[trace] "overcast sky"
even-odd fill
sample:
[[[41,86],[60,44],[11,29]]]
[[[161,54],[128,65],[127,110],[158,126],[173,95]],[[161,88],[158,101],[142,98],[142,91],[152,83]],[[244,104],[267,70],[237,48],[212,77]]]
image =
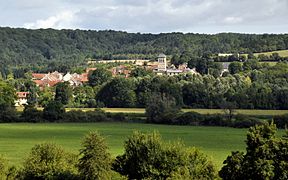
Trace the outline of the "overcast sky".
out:
[[[0,0],[0,26],[5,27],[22,27],[31,29],[44,28],[67,29],[81,29],[104,30],[111,29],[132,32],[150,33],[171,32],[182,32],[209,33],[230,32],[253,33],[288,33],[288,0]]]

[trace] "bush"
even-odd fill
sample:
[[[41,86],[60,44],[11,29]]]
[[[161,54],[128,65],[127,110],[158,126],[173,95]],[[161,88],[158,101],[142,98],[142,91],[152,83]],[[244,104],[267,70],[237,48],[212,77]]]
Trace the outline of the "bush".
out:
[[[117,156],[115,161],[113,164],[113,169],[123,175],[127,175],[129,179],[169,179],[167,178],[176,179],[184,179],[188,177],[194,179],[215,179],[215,171],[214,167],[211,162],[207,160],[206,156],[205,156],[196,149],[187,149],[184,145],[180,143],[168,144],[163,143],[162,139],[158,133],[147,134],[143,134],[138,132],[134,132],[132,136],[126,141],[124,146],[125,150],[124,154],[120,156]]]
[[[111,177],[111,156],[108,152],[108,148],[103,137],[101,137],[99,133],[95,132],[91,132],[87,135],[86,135],[82,143],[82,148],[80,151],[80,157],[78,165],[79,172],[82,179],[90,180],[99,179],[110,179]]]
[[[152,94],[149,98],[148,102],[146,106],[145,111],[147,118],[147,122],[150,123],[171,124],[174,120],[175,114],[178,114],[179,112],[179,108],[176,104],[175,98],[171,97],[173,96],[168,96],[155,93],[157,94]]]
[[[43,118],[51,122],[52,122],[62,119],[65,112],[65,109],[62,103],[58,101],[50,101],[45,107],[43,111]]]
[[[279,128],[288,128],[288,114],[283,115],[275,116],[273,118],[274,122],[277,126]]]
[[[80,110],[73,110],[69,111],[64,114],[63,115],[63,119],[60,121],[67,122],[104,122],[109,121],[107,117],[105,112],[103,110],[97,109],[93,111],[89,111],[85,112]]]
[[[29,106],[25,106],[24,110],[21,115],[21,120],[25,122],[41,122],[43,121],[42,117],[43,117],[42,111],[38,110],[34,107]]]
[[[182,125],[196,125],[196,126],[198,125],[203,121],[204,117],[204,116],[196,112],[187,112],[185,113],[184,113],[178,116],[173,123],[173,124]]]
[[[8,106],[1,104],[0,105],[0,122],[15,122],[19,121],[19,119],[16,112],[15,107]]]
[[[4,157],[0,156],[0,179],[6,179],[8,172],[8,165],[7,161]]]
[[[23,165],[24,167],[22,174],[23,178],[28,180],[35,179],[76,179],[77,170],[76,167],[76,163],[77,159],[75,155],[67,153],[60,147],[54,144],[48,143],[38,144],[33,147],[29,155],[26,159]]]
[[[225,118],[225,115],[218,114],[214,114],[212,115],[204,115],[204,119],[201,123],[200,121],[200,125],[209,126],[231,126],[231,122],[230,120]]]
[[[236,115],[235,117],[235,121],[233,121],[232,127],[239,128],[248,128],[252,126],[263,124],[263,120],[262,122],[261,120],[256,118],[243,115]]]

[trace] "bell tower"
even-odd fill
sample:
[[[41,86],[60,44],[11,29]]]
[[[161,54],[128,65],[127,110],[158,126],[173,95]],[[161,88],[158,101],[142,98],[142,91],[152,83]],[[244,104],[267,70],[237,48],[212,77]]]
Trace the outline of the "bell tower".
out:
[[[167,69],[167,64],[166,55],[162,53],[160,55],[159,53],[158,60],[158,71],[166,71]]]

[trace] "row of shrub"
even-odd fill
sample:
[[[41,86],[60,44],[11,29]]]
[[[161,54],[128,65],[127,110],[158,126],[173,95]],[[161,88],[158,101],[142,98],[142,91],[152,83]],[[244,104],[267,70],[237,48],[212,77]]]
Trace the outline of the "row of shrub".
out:
[[[202,114],[195,112],[185,112],[187,113],[179,112],[163,112],[159,114],[155,114],[152,121],[145,114],[137,113],[112,113],[106,112],[100,109],[96,109],[93,111],[89,111],[73,110],[65,112],[65,108],[59,104],[55,103],[49,109],[49,106],[43,110],[38,110],[33,107],[26,106],[23,112],[18,115],[13,109],[9,109],[0,114],[0,122],[35,122],[33,123],[42,122],[142,122],[163,124],[180,125],[203,126],[219,126],[241,128],[247,128],[259,124],[263,124],[264,120],[274,121],[278,128],[285,128],[288,124],[288,114],[283,115],[271,116],[251,116],[240,114],[233,115],[233,117],[225,114]]]
[[[288,114],[283,115],[271,116],[251,116],[240,114],[233,115],[233,117],[231,118],[224,114],[202,114],[195,112],[185,112],[187,113],[179,112],[181,113],[171,115],[171,113],[163,114],[162,115],[158,117],[157,122],[150,122],[153,123],[165,124],[180,125],[203,126],[219,126],[239,128],[249,128],[249,127],[261,124],[268,120],[271,121],[272,119],[277,126],[277,127],[281,128],[285,128],[288,123]]]
[[[105,179],[208,179],[215,179],[217,176],[217,172],[211,161],[201,152],[195,148],[191,148],[185,147],[181,142],[169,143],[163,142],[159,133],[144,134],[139,132],[135,132],[124,142],[124,154],[120,155],[113,159],[106,144],[105,140],[98,132],[91,132],[82,140],[82,146],[78,155],[66,151],[60,146],[50,143],[37,144],[32,148],[30,153],[24,161],[22,167],[17,169],[15,166],[9,166],[4,158],[0,156],[0,179],[9,179],[32,180],[51,179],[55,180],[66,179],[84,180]]]

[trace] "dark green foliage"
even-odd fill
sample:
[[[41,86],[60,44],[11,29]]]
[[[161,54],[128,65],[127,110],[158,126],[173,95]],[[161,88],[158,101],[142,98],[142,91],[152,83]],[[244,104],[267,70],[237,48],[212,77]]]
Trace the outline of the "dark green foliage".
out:
[[[19,120],[17,114],[17,110],[16,112],[15,107],[11,106],[7,106],[2,104],[0,104],[0,122],[17,122]]]
[[[224,162],[225,164],[219,173],[220,177],[224,179],[230,180],[251,179],[267,179],[276,180],[283,179],[283,180],[288,178],[288,141],[287,137],[279,138],[275,136],[276,130],[276,126],[272,123],[270,124],[266,123],[263,125],[257,126],[250,128],[247,137],[246,143],[247,145],[246,150],[246,154],[237,152],[232,152],[232,155],[227,158]]]
[[[179,111],[179,107],[177,106],[174,98],[170,96],[166,96],[165,94],[156,94],[156,93],[151,95],[149,100],[146,106],[145,111],[147,118],[147,122],[150,123],[165,123],[170,124],[175,116]]]
[[[127,175],[129,179],[185,179],[189,177],[189,179],[215,179],[215,170],[211,162],[202,153],[195,149],[187,149],[184,145],[180,143],[168,144],[164,143],[158,133],[147,134],[143,134],[138,132],[134,132],[132,136],[126,140],[124,145],[125,151],[123,155],[117,157],[113,165],[113,169],[123,175]]]
[[[182,54],[179,58],[179,63],[186,62],[190,55],[198,56],[203,54],[207,54],[225,52],[263,52],[284,49],[288,49],[287,34],[276,35],[272,34],[257,35],[253,34],[247,34],[225,33],[210,35],[187,33],[188,34],[178,33],[144,34],[113,31],[106,31],[64,30],[42,29],[36,30],[5,28],[0,28],[0,45],[1,49],[0,56],[2,62],[6,65],[33,64],[37,67],[37,64],[49,64],[45,72],[58,70],[60,72],[66,72],[72,69],[77,64],[82,63],[85,58],[106,59],[120,58],[123,59],[134,57],[144,58],[159,54],[161,52],[168,54]],[[22,72],[15,72],[15,75],[21,77]],[[6,71],[4,67],[1,72],[6,76]],[[278,59],[280,57],[275,54],[272,59]]]
[[[21,121],[28,122],[41,122],[43,121],[42,116],[43,118],[43,112],[32,106],[28,105],[26,105],[21,115]]]
[[[288,114],[284,114],[286,115],[282,115],[274,116],[273,119],[274,123],[276,124],[278,128],[288,128]]]
[[[131,71],[130,76],[133,77],[142,77],[150,75],[151,77],[153,74],[154,73],[150,70],[147,70],[143,68],[139,67],[137,67]]]
[[[112,161],[110,153],[108,151],[108,147],[105,142],[105,139],[97,132],[90,132],[90,133],[86,135],[82,142],[82,147],[80,151],[80,157],[78,165],[81,180],[82,179],[88,180],[105,179],[110,179],[111,177],[111,163]]]
[[[221,177],[225,180],[236,180],[245,179],[243,176],[242,168],[242,164],[244,159],[244,153],[242,152],[238,152],[238,151],[236,152],[232,152],[231,156],[228,156],[226,160],[222,163],[226,164],[228,164],[224,166],[219,173],[220,177]]]
[[[105,107],[134,107],[136,103],[136,95],[134,91],[135,87],[134,81],[133,83],[131,79],[119,78],[114,78],[113,80],[106,84],[104,86],[98,93],[96,99],[102,102],[107,106]]]
[[[231,64],[230,62],[228,69],[229,67],[229,71],[231,74],[235,74],[238,73],[242,71],[242,64],[239,62],[232,62]]]
[[[94,89],[90,86],[80,86],[73,88],[73,103],[70,104],[74,107],[97,107],[97,103],[95,99],[95,94]]]
[[[97,68],[97,69],[89,73],[88,79],[89,81],[89,85],[93,87],[94,86],[102,85],[104,83],[109,81],[112,77],[112,73],[109,71],[103,68]]]
[[[200,125],[203,121],[205,117],[205,116],[200,114],[196,112],[186,112],[188,113],[184,113],[180,115],[176,118],[174,120],[173,124],[182,125],[196,125],[194,126]]]
[[[55,100],[60,102],[64,105],[66,105],[71,101],[72,95],[72,89],[69,83],[70,82],[59,82],[61,83],[57,83],[55,93]]]
[[[62,119],[65,112],[65,109],[62,103],[58,101],[51,101],[44,107],[43,112],[43,118],[51,122],[58,121],[56,120]]]
[[[78,110],[72,110],[67,112],[63,115],[63,119],[60,120],[60,122],[109,122],[110,120],[106,115],[106,114],[103,110],[97,109],[93,111],[86,111],[86,112]]]
[[[8,122],[17,121],[16,110],[15,112],[14,102],[16,98],[16,93],[12,86],[1,80],[0,81],[0,122]]]
[[[38,144],[33,147],[29,155],[25,160],[23,167],[22,178],[29,180],[36,179],[34,180],[47,179],[76,179],[77,170],[76,167],[77,156],[68,153],[64,151],[61,147],[54,144],[48,143],[44,143],[42,144]]]
[[[0,106],[10,107],[14,106],[14,102],[16,98],[16,94],[14,93],[16,93],[13,87],[9,84],[1,80],[0,81]]]

